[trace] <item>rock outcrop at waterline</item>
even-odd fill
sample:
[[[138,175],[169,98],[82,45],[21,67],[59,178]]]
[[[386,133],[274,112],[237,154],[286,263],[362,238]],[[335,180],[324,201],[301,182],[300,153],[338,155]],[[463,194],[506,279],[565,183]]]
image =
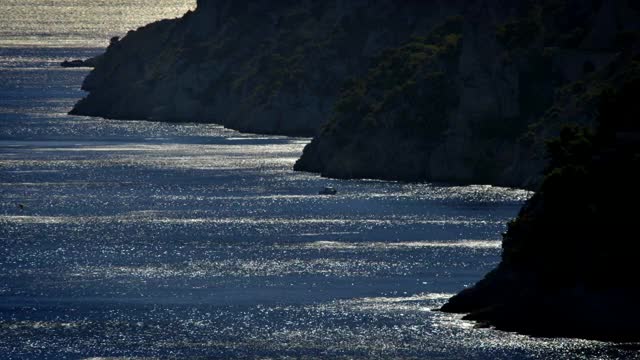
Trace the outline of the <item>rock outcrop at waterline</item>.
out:
[[[84,60],[80,59],[72,60],[66,60],[59,64],[61,67],[70,68],[94,68],[98,65],[101,60],[103,56],[99,54],[98,56]]]
[[[634,68],[627,82],[618,89],[606,89],[598,115],[598,127],[595,134],[585,128],[569,127],[562,130],[559,139],[549,142],[550,162],[540,189],[525,205],[504,236],[502,262],[479,283],[452,298],[441,310],[467,314],[466,318],[500,329],[542,336],[567,336],[619,341],[640,341],[640,313],[637,308],[640,298],[639,276],[636,229],[636,205],[640,199],[640,106],[636,103],[640,90],[640,57],[630,64]]]
[[[458,183],[483,183],[521,187],[536,188],[541,180],[539,175],[544,165],[544,139],[556,135],[564,123],[592,124],[594,105],[602,89],[618,71],[621,53],[628,47],[638,43],[640,16],[638,6],[628,1],[593,1],[548,0],[529,2],[470,1],[462,15],[460,26],[446,31],[436,30],[431,36],[406,42],[403,46],[383,52],[366,74],[348,83],[337,100],[334,112],[319,134],[305,149],[302,157],[295,166],[296,170],[318,172],[327,177],[438,181]]]
[[[82,88],[90,93],[74,107],[70,114],[97,116],[118,119],[143,119],[171,121],[215,122],[237,130],[258,133],[311,136],[330,115],[341,85],[349,78],[365,72],[373,58],[387,48],[396,46],[410,37],[427,34],[440,20],[458,13],[466,1],[398,1],[386,0],[332,1],[199,0],[197,9],[178,19],[160,21],[128,33],[124,38],[111,44],[96,68],[85,80]]]

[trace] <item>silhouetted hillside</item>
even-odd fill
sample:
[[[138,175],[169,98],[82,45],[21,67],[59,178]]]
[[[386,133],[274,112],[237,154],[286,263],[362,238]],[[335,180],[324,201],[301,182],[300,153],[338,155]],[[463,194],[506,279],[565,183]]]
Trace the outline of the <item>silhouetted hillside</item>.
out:
[[[306,149],[296,166],[297,170],[318,172],[329,177],[441,181],[459,183],[484,183],[534,188],[540,183],[539,175],[544,165],[544,140],[557,134],[565,123],[592,124],[594,106],[603,89],[620,81],[624,74],[630,53],[637,52],[640,19],[638,9],[625,1],[554,1],[538,2],[470,1],[462,16],[460,28],[443,35],[449,40],[434,35],[422,40],[421,48],[452,48],[449,52],[434,51],[427,56],[413,41],[385,53],[365,76],[359,77],[346,87],[337,101],[334,113],[321,132]],[[386,81],[384,76],[392,77],[396,82]]]
[[[640,108],[637,103],[637,96],[640,92],[640,76],[635,76],[619,89],[605,89],[599,111],[597,132],[575,127],[565,127],[558,138],[547,143],[550,159],[541,188],[525,205],[504,236],[502,263],[477,284],[454,297],[443,307],[443,311],[469,313],[467,318],[503,329],[545,336],[572,336],[613,340],[640,340],[640,317],[636,307],[640,299],[635,232],[636,211],[632,210],[640,199],[640,192],[637,187],[640,182]],[[632,66],[640,66],[637,59]]]
[[[113,42],[82,86],[90,94],[76,105],[71,113],[120,119],[213,122],[246,132],[316,136],[294,168],[333,177],[480,183],[536,188],[544,162],[544,140],[557,134],[564,123],[593,124],[594,106],[603,88],[620,81],[630,55],[637,52],[640,26],[639,7],[629,0],[594,1],[556,0],[514,2],[495,0],[417,1],[372,0],[346,1],[208,1],[200,0],[197,9],[180,19],[161,21],[131,32],[122,39]]]
[[[379,0],[357,1],[230,1],[201,1],[196,10],[179,19],[158,22],[132,32],[108,48],[103,60],[87,78],[82,87],[91,93],[76,105],[71,113],[120,119],[145,119],[171,121],[213,122],[247,132],[311,136],[330,115],[341,85],[350,77],[365,73],[371,61],[385,49],[396,46],[412,37],[426,34],[443,19],[459,12],[464,1],[401,1]]]

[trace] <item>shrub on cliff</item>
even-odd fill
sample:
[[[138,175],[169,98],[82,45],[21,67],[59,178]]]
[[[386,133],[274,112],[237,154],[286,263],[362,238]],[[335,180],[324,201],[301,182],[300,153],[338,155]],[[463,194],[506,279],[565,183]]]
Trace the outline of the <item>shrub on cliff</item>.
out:
[[[458,16],[449,19],[427,37],[417,37],[400,47],[386,50],[375,60],[374,64],[364,77],[348,81],[343,88],[336,102],[333,115],[323,129],[327,132],[334,132],[338,129],[357,128],[372,130],[379,129],[392,129],[413,134],[417,133],[427,136],[436,136],[446,128],[448,112],[456,103],[451,86],[446,79],[445,73],[456,61],[461,42],[462,20]]]

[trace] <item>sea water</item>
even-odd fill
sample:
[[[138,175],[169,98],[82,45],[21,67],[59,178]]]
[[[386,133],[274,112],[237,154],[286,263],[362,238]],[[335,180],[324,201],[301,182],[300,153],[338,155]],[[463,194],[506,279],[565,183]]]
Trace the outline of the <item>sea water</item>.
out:
[[[212,124],[172,124],[137,121],[115,121],[65,115],[83,94],[79,88],[87,69],[60,69],[59,61],[98,55],[110,38],[158,18],[175,17],[195,6],[192,1],[90,1],[2,0],[0,24],[0,359],[273,358],[381,359],[394,358],[445,359],[610,359],[635,357],[634,348],[584,340],[540,339],[476,327],[459,316],[433,311],[458,291],[476,282],[500,261],[500,234],[529,194],[521,190],[482,186],[459,187],[364,180],[340,181],[292,171],[292,166],[309,139],[241,134]],[[337,188],[336,196],[317,195],[323,185]]]

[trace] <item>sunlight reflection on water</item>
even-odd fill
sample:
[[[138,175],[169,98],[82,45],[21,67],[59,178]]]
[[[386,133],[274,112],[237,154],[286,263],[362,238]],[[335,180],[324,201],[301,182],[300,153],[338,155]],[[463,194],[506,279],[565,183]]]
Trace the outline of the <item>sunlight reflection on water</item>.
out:
[[[0,46],[78,47],[98,47],[107,46],[110,36],[122,36],[129,30],[141,26],[158,19],[179,17],[188,10],[195,8],[195,0],[154,0],[151,6],[141,6],[140,1],[130,0],[94,0],[90,1],[60,0],[53,1],[41,0],[3,0],[0,4],[0,37]]]
[[[111,35],[159,16],[176,16],[192,5],[193,1],[157,1],[132,13],[133,1],[94,1],[86,7],[104,17],[97,21],[88,15],[76,28],[68,24],[87,13],[73,12],[81,2],[63,0],[54,13],[61,18],[60,24],[46,23],[52,36],[39,38],[38,12],[55,3],[43,0],[1,1],[0,7],[0,108],[0,354],[8,359],[295,358],[357,359],[419,358],[434,359],[601,359],[634,358],[635,350],[592,341],[532,338],[475,327],[459,316],[435,312],[450,295],[473,283],[497,264],[500,253],[500,232],[530,194],[526,191],[479,185],[454,187],[368,180],[340,181],[290,171],[308,139],[244,135],[212,124],[174,124],[67,117],[66,112],[82,94],[78,89],[86,70],[51,68],[64,58],[91,56]],[[336,196],[319,196],[317,190],[329,184],[340,190]],[[25,8],[37,4],[34,17],[25,18]],[[122,22],[111,21],[124,12],[134,14]],[[90,48],[63,48],[67,43]],[[48,49],[28,48],[34,42]]]

